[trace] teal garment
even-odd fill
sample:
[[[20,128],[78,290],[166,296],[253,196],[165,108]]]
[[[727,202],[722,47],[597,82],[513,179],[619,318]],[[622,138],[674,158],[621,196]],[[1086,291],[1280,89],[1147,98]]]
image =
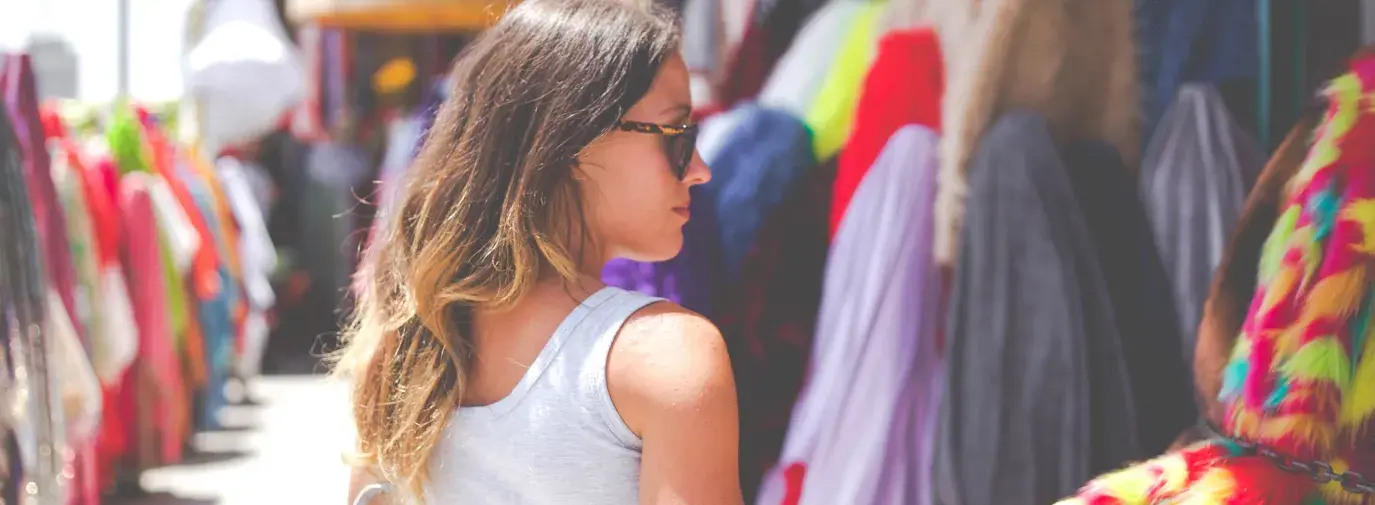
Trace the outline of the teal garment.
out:
[[[221,288],[215,297],[204,300],[197,300],[197,315],[204,341],[208,375],[206,388],[196,416],[196,426],[201,429],[217,429],[219,425],[215,414],[228,403],[225,388],[234,358],[235,339],[233,319],[233,309],[240,294],[236,283],[229,271],[226,262],[222,261],[217,266]],[[179,162],[178,174],[190,192],[197,206],[195,210],[201,214],[210,230],[215,231],[221,230],[214,197],[206,183],[183,162]],[[232,246],[222,234],[214,233],[215,246],[221,258],[230,257],[228,248]]]

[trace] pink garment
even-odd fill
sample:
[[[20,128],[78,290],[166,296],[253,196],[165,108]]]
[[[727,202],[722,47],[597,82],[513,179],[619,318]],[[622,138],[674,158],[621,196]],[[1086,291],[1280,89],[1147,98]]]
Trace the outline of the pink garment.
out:
[[[159,456],[163,462],[181,461],[182,442],[178,428],[172,425],[179,415],[173,411],[178,404],[176,399],[185,397],[179,359],[167,312],[167,297],[163,262],[160,255],[159,231],[151,197],[152,186],[159,182],[155,175],[134,171],[121,179],[121,206],[123,221],[121,225],[125,240],[124,259],[129,291],[139,332],[139,351],[136,367],[146,367],[148,375],[156,379],[158,397],[151,400],[159,438]]]

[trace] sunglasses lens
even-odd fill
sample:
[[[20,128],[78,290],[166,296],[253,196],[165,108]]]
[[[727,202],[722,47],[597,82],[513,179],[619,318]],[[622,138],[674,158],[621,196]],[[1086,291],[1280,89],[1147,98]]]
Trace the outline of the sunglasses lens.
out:
[[[676,162],[674,168],[675,174],[680,180],[684,178],[694,155],[697,135],[697,130],[694,129],[683,134],[670,138],[669,154]]]

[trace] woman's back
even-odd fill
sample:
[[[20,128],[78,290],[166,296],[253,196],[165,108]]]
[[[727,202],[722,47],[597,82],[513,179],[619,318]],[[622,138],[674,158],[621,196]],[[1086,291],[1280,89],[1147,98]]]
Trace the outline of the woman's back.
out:
[[[453,415],[430,460],[430,480],[425,490],[426,503],[490,503],[513,504],[592,503],[637,503],[641,442],[621,418],[613,404],[607,384],[606,367],[611,345],[628,317],[658,299],[608,286],[588,297],[563,320],[510,394],[490,405],[462,407]]]

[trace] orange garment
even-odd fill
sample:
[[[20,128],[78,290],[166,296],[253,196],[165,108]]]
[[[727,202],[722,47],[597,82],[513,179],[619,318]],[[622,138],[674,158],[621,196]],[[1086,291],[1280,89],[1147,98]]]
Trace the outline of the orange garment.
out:
[[[194,395],[194,391],[204,388],[209,383],[208,360],[204,337],[199,318],[195,316],[196,307],[188,307],[189,315],[186,319],[186,325],[181,341],[180,351],[184,365],[183,371],[186,379],[188,393]]]

